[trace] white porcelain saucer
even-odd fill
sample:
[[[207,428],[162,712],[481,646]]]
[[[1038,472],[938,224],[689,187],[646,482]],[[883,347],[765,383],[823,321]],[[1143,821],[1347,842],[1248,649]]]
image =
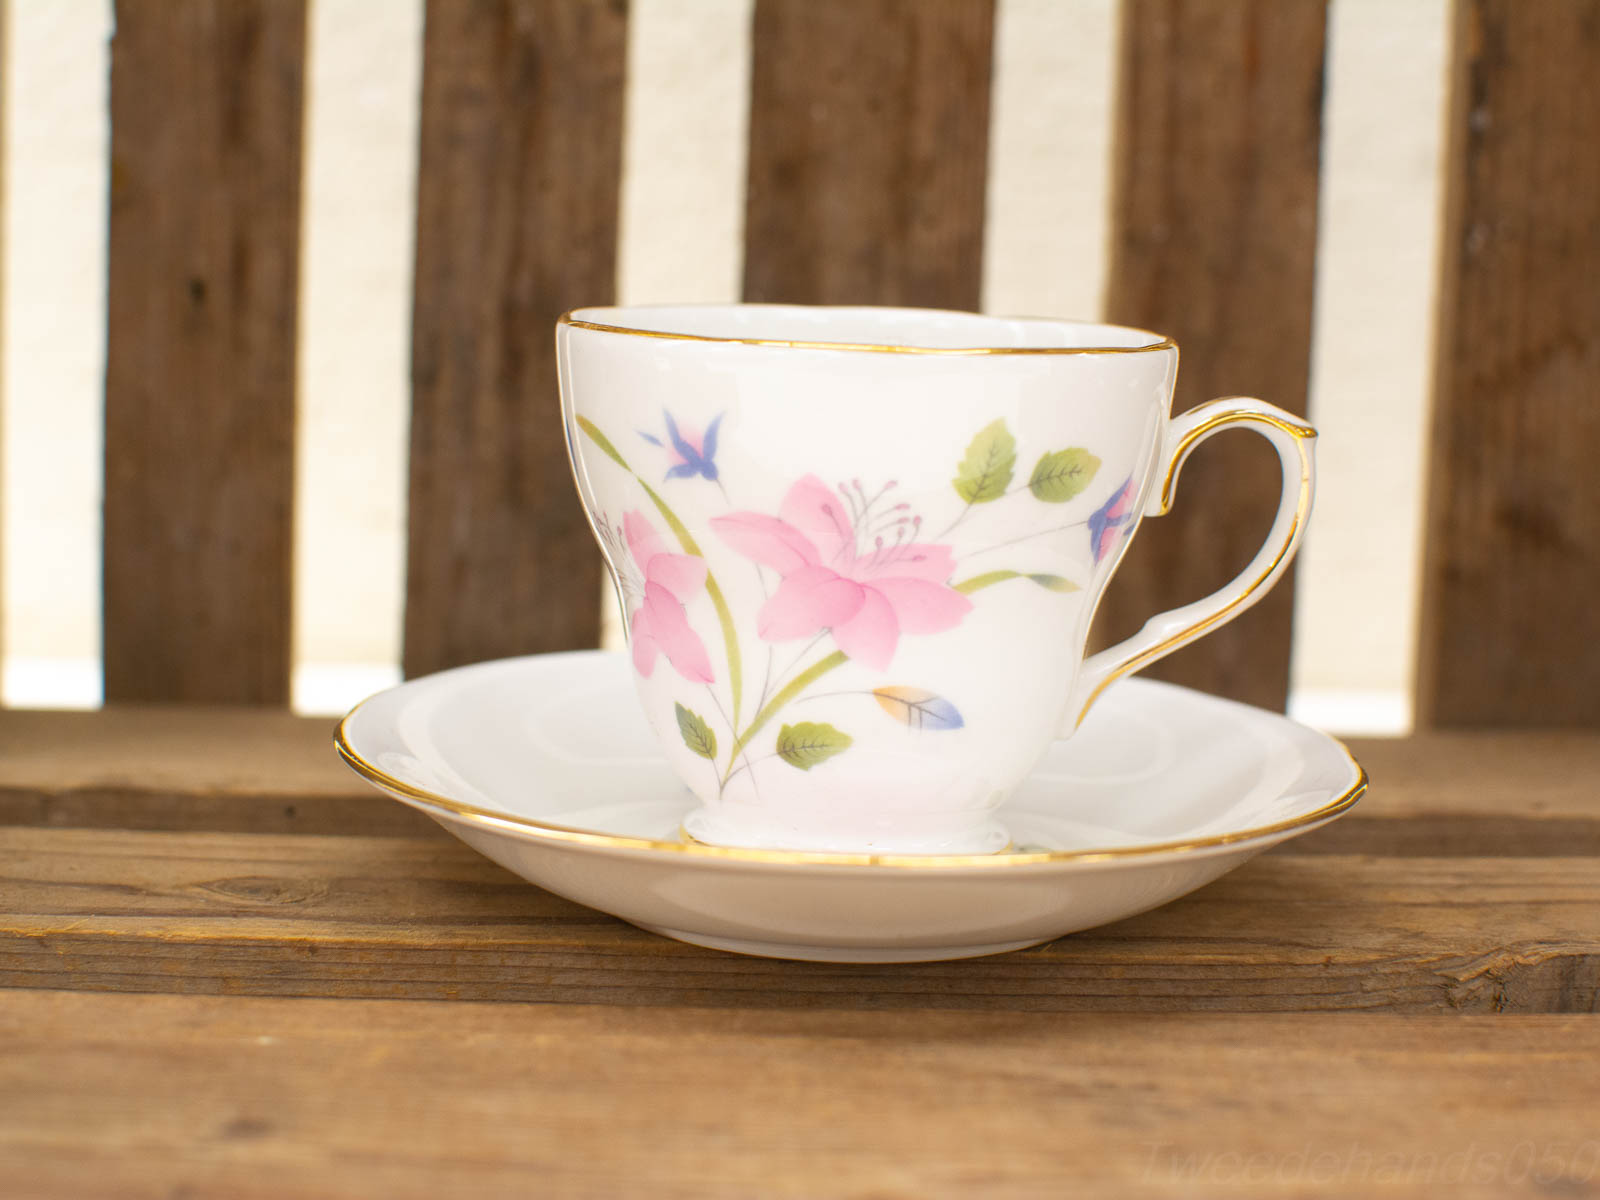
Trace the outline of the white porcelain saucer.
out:
[[[658,933],[700,945],[752,954],[809,960],[879,962],[949,959],[1015,950],[1151,909],[1208,883],[1263,850],[1333,819],[1354,805],[1367,786],[1363,771],[1338,742],[1280,716],[1161,683],[1127,679],[1107,692],[1071,741],[1059,743],[1000,814],[1014,845],[999,855],[952,857],[864,856],[720,848],[682,841],[678,830],[695,801],[662,760],[636,702],[625,656],[589,651],[490,662],[420,678],[374,696],[346,716],[335,738],[340,753],[357,772],[388,794],[425,812],[481,853],[535,884]]]

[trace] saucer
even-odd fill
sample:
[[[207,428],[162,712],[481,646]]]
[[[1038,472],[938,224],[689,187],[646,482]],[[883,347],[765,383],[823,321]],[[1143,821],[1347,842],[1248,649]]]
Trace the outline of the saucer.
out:
[[[824,961],[905,962],[971,957],[1022,948],[1154,908],[1210,882],[1263,850],[1322,825],[1350,809],[1366,789],[1366,775],[1340,743],[1282,716],[1166,684],[1130,678],[1108,690],[1070,741],[1058,742],[998,815],[1012,838],[1008,850],[982,856],[874,856],[730,848],[698,844],[681,836],[682,823],[698,802],[667,768],[636,701],[626,655],[587,651],[494,661],[419,678],[369,698],[340,723],[335,745],[351,767],[382,791],[424,812],[473,848],[532,883],[660,934],[702,946],[764,956]]]

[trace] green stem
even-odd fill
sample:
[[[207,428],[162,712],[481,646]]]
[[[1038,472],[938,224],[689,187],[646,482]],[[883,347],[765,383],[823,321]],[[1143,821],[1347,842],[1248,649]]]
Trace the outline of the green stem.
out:
[[[733,717],[736,726],[742,706],[742,660],[731,612],[724,595],[708,565],[706,579],[706,588],[715,610],[722,629],[731,680]],[[686,553],[704,560],[703,552],[687,529],[653,488],[635,473],[636,478],[676,536]]]
[[[1089,521],[1085,520],[1073,522],[1048,529],[1042,530],[988,546],[968,553],[965,557],[969,559],[975,556],[1011,546],[1039,537],[1087,526]]]
[[[607,437],[587,418],[577,415],[576,422],[585,434],[609,457],[637,480],[670,528],[686,553],[704,560],[704,554],[686,527],[656,491],[633,469]],[[742,706],[742,660],[731,613],[724,594],[707,565],[706,588],[722,629],[731,680],[733,719],[731,726],[736,729]]]
[[[729,774],[723,777],[724,784],[731,776],[733,764],[738,758],[746,745],[774,715],[791,700],[820,677],[847,661],[846,655],[840,651],[836,651],[817,662],[792,680],[773,697],[756,715],[747,729],[736,740],[729,759]]]
[[[742,764],[732,771],[726,778],[721,781],[721,786],[725,787],[740,771],[751,771],[752,785],[754,785],[753,765],[780,756],[775,752],[756,759],[751,760],[748,755],[744,756]]]
[[[747,729],[737,737],[729,759],[728,773],[722,780],[724,786],[731,775],[735,764],[747,743],[786,705],[818,679],[848,660],[842,651],[836,651],[821,659],[788,683],[758,712]],[[1016,571],[994,571],[977,576],[952,586],[954,590],[967,594],[1020,576]]]
[[[975,502],[969,500],[958,516],[933,540],[941,541],[960,524],[971,512]]]

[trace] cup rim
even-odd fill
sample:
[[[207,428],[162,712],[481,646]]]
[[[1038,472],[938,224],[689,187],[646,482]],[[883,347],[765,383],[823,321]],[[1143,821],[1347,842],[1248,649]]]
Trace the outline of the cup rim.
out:
[[[1135,354],[1179,349],[1172,337],[1138,327],[1103,322],[1014,314],[994,314],[943,308],[885,305],[818,305],[732,302],[728,303],[585,306],[563,312],[556,325],[610,334],[717,345],[740,345],[787,349],[942,356],[947,357],[1001,355],[1088,355]],[[1152,340],[1145,344],[1033,347],[980,345],[941,347],[889,343],[738,337],[666,331],[592,320],[582,314],[591,313],[619,314],[689,308],[710,309],[802,309],[820,312],[872,311],[985,318],[992,320],[1036,321],[1060,325],[1079,325],[1136,334]]]

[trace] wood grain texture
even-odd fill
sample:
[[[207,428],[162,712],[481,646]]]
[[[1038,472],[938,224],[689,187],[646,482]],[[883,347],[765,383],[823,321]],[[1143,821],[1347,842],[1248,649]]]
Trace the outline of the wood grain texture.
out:
[[[1352,815],[1281,848],[1276,853],[1357,853],[1396,856],[1461,856],[1522,858],[1548,856],[1600,856],[1600,736],[1553,731],[1537,733],[1433,733],[1398,739],[1352,739],[1349,747],[1376,783]]]
[[[332,719],[296,717],[282,711],[190,705],[118,706],[92,713],[0,710],[0,823],[57,827],[293,833],[428,834],[437,828],[428,818],[379,794],[345,767],[332,746]]]
[[[6,326],[10,323],[6,319],[8,300],[7,280],[10,273],[6,270],[7,254],[6,232],[9,227],[8,166],[9,154],[0,150],[0,365],[6,362],[7,347]],[[10,63],[9,50],[11,38],[9,27],[11,17],[9,4],[0,2],[0,62]],[[0,149],[10,142],[10,118],[7,108],[7,88],[0,86]],[[3,632],[5,627],[4,612],[0,609],[0,655],[11,653],[11,648],[4,643]],[[8,568],[4,560],[5,555],[0,553],[0,596],[3,596]],[[6,400],[5,372],[0,372],[0,412],[4,411]],[[0,455],[4,454],[8,432],[0,427]],[[0,520],[4,519],[5,513],[0,509]]]
[[[229,833],[445,836],[424,816],[377,793],[341,764],[331,746],[332,720],[233,707],[147,705],[114,707],[95,713],[0,710],[0,825]],[[1357,739],[1350,748],[1378,783],[1347,818],[1276,849],[1277,856],[1316,853],[1505,857],[1600,855],[1600,792],[1590,782],[1600,777],[1600,735],[1554,731],[1503,733],[1435,733],[1404,739]]]
[[[10,274],[6,271],[7,254],[6,231],[9,226],[8,213],[8,153],[0,152],[0,364],[6,363],[7,343],[6,337],[8,293],[6,281]],[[10,5],[0,2],[0,62],[9,63],[10,30]],[[10,141],[6,88],[0,86],[0,147]],[[0,595],[4,594],[7,567],[4,561],[4,555],[0,553]],[[0,371],[0,411],[4,411],[6,400],[5,373]],[[0,427],[0,456],[4,453],[6,430]],[[0,656],[11,650],[0,635]],[[4,629],[4,613],[0,610],[0,634]],[[0,520],[4,520],[4,512],[0,510]]]
[[[0,924],[0,987],[401,999],[456,999],[746,1008],[870,1008],[1041,1011],[1298,1011],[1378,1008],[1406,1012],[1600,1012],[1600,876],[1593,857],[1423,858],[1365,855],[1266,855],[1184,899],[1150,913],[1025,951],[967,962],[881,966],[800,963],[741,957],[669,941],[532,887],[453,840],[86,831],[0,828],[0,889],[8,898]]]
[[[104,531],[104,690],[108,699],[285,703],[289,686],[293,440],[306,8],[304,0],[118,0],[111,58],[111,159]]]
[[[1071,1020],[1015,1014],[637,1012],[619,1008],[102,996],[14,993],[0,1012],[0,1151],[11,1184],[29,1197],[386,1197],[474,1196],[855,1197],[1237,1196],[1246,1181],[1260,1194],[1402,1197],[1594,1196],[1600,1193],[1593,1115],[1600,1102],[1600,1022],[1568,1017],[1418,1019],[1370,1014],[1316,1017],[1082,1015]]]
[[[408,576],[403,659],[408,676],[498,656],[595,646],[598,642],[601,562],[573,487],[560,422],[553,336],[555,319],[568,308],[611,302],[614,290],[627,14],[624,0],[433,0],[426,21],[415,277]]]
[[[754,19],[744,291],[747,301],[904,305],[972,309],[979,307],[994,14],[992,0],[757,0]]]
[[[1180,342],[1181,358],[1174,412],[1219,395],[1249,394],[1304,414],[1308,384],[1322,105],[1325,7],[1322,0],[1127,0],[1123,8],[1107,315],[1111,321],[1162,331]],[[1269,527],[1280,487],[1277,457],[1258,439],[1233,436],[1208,444],[1185,467],[1174,514],[1145,526],[1103,604],[1097,630],[1104,643],[1128,636],[1154,613],[1195,599],[1226,582],[1251,559]],[[1280,710],[1287,698],[1293,578],[1286,575],[1267,598],[1233,623],[1148,670],[1148,674]]]
[[[1600,291],[1600,8],[1598,0],[1463,0],[1456,9],[1446,182],[1447,198],[1435,372],[1435,418],[1417,705],[1419,722],[1442,726],[1600,726],[1600,608],[1594,600],[1600,565]]]

